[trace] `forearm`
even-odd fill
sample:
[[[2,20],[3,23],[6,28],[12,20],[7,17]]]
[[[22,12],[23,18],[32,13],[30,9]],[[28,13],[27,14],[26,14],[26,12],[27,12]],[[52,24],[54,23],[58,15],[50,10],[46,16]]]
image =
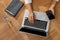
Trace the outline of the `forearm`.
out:
[[[30,12],[32,12],[32,5],[31,4],[27,4],[26,7],[29,11]]]
[[[31,6],[32,0],[25,0],[26,8],[30,11],[28,12],[32,12],[32,4]]]
[[[53,0],[51,5],[50,8],[54,8],[56,5],[56,3],[60,0]]]

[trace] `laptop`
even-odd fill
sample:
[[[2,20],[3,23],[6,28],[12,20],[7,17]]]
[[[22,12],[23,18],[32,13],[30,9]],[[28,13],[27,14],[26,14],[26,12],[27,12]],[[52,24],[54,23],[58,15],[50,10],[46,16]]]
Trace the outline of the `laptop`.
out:
[[[17,12],[22,8],[24,4],[20,1],[18,0],[12,0],[12,1],[8,6],[5,11],[9,13],[10,15],[15,16],[16,16]]]
[[[34,24],[31,24],[28,20],[28,15],[29,11],[26,9],[24,13],[24,16],[21,27],[19,30],[21,32],[26,32],[32,34],[38,35],[46,37],[48,36],[48,32],[50,21],[46,14],[47,13],[34,11],[33,12],[35,16],[35,19]]]

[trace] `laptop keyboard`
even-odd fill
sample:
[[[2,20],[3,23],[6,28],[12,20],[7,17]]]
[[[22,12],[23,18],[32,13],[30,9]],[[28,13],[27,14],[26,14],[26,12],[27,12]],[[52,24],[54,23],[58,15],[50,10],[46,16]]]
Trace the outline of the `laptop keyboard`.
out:
[[[35,20],[34,24],[32,24],[27,20],[29,19],[25,19],[24,24],[24,25],[33,27],[42,29],[46,29],[47,25],[47,21],[44,21],[35,19]]]
[[[23,3],[21,1],[18,0],[13,0],[7,8],[6,10],[8,10],[9,12],[12,12],[10,13],[11,15],[15,16],[19,9],[21,9],[23,5]],[[12,13],[12,14],[11,14]]]

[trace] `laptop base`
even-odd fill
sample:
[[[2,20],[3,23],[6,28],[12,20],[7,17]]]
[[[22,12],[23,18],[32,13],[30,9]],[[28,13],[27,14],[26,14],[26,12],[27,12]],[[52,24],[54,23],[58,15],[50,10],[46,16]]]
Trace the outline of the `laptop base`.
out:
[[[47,37],[48,35],[48,30],[50,21],[46,14],[46,13],[34,11],[35,16],[34,23],[35,24],[31,24],[28,20],[28,12],[29,11],[25,10],[24,16],[21,27],[21,28],[18,30],[22,32],[26,32],[30,34],[41,35],[39,36]]]

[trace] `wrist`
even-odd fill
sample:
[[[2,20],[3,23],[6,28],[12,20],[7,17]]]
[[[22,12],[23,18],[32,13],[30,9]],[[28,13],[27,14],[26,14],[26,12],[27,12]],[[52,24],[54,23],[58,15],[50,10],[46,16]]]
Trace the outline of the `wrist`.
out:
[[[52,4],[50,7],[52,10],[54,8],[56,4]]]
[[[52,6],[50,6],[49,9],[54,9],[54,7]]]
[[[32,13],[34,12],[31,10],[29,10],[30,15]]]
[[[32,15],[33,13],[34,12],[29,12],[29,15]]]

